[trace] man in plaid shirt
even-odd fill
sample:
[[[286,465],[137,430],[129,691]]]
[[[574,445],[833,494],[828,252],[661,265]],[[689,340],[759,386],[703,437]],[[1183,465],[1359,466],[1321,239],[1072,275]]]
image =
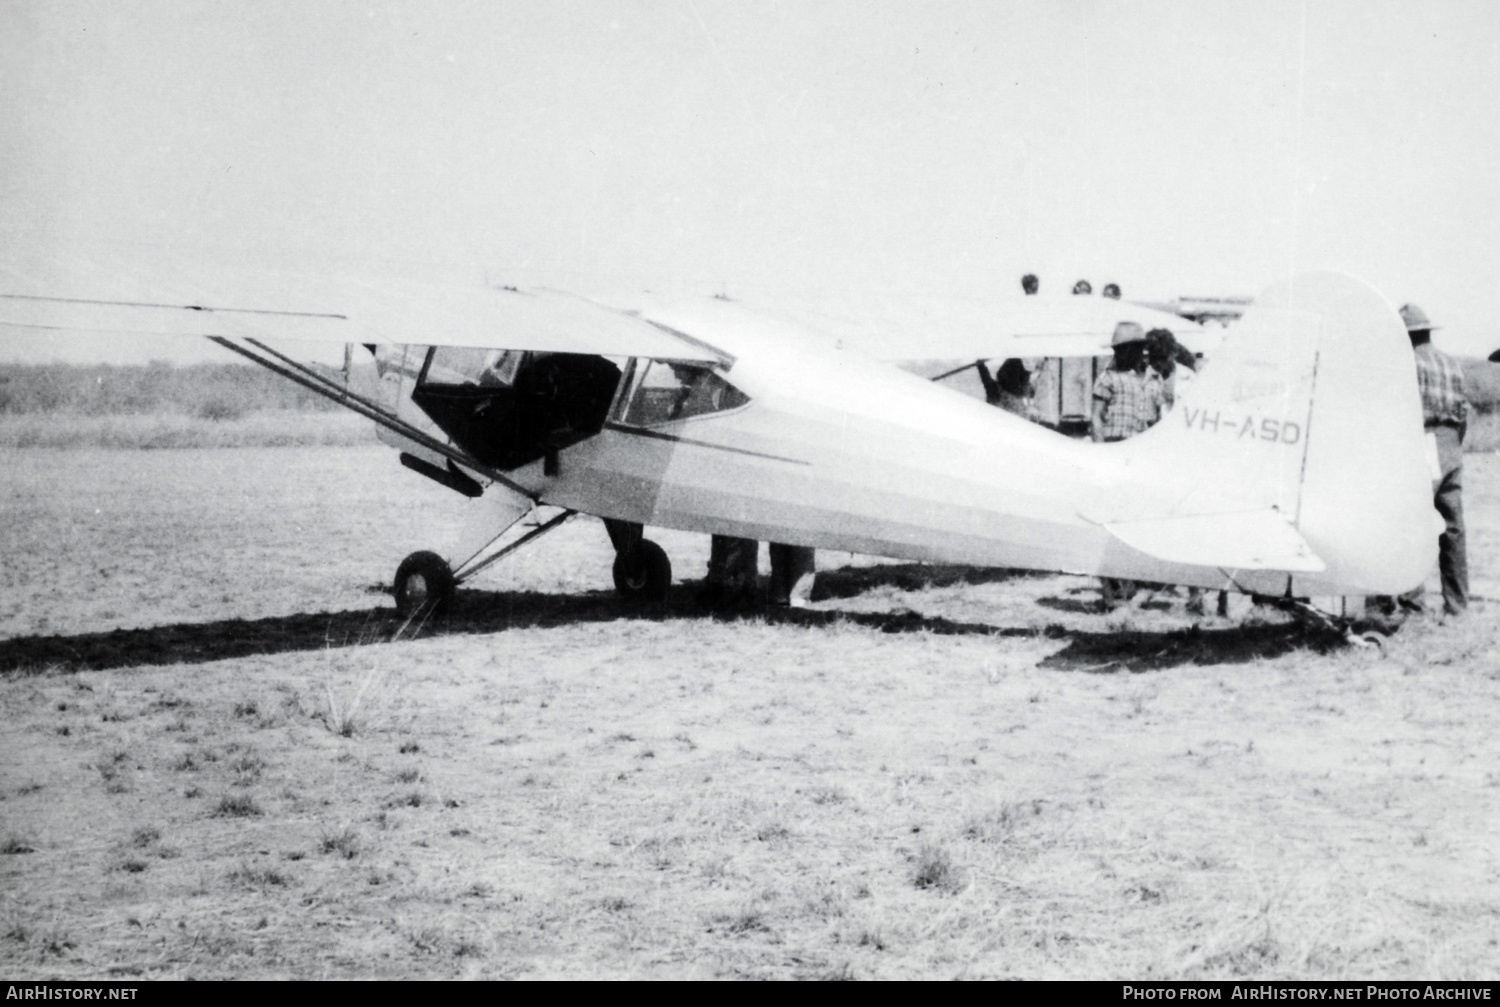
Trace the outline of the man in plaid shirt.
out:
[[[1095,442],[1118,442],[1139,433],[1160,420],[1164,404],[1161,383],[1146,379],[1146,334],[1138,323],[1123,320],[1115,328],[1111,343],[1115,357],[1109,369],[1099,376],[1093,390],[1094,403],[1091,436]],[[1121,603],[1128,603],[1142,585],[1129,579],[1102,578],[1101,603],[1106,612]]]
[[[1456,360],[1440,351],[1431,342],[1431,331],[1435,328],[1421,308],[1408,303],[1400,309],[1414,352],[1425,427],[1436,443],[1440,474],[1434,485],[1434,504],[1447,524],[1439,539],[1439,567],[1446,615],[1460,614],[1467,609],[1468,579],[1462,499],[1462,442],[1466,429],[1468,405],[1465,395],[1462,369]],[[1401,598],[1403,608],[1421,611],[1421,588]]]
[[[1144,371],[1146,336],[1141,326],[1134,322],[1121,322],[1116,326],[1111,343],[1115,356],[1110,368],[1096,380],[1093,392],[1094,406],[1091,435],[1093,440],[1107,442],[1120,441],[1139,433],[1157,422],[1161,417],[1164,403],[1160,384],[1147,380]]]

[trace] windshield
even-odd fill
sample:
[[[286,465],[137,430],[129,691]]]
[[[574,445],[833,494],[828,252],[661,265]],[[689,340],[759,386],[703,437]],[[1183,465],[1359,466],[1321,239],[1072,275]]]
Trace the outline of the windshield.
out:
[[[698,364],[654,360],[637,362],[631,388],[626,398],[621,422],[632,425],[648,426],[735,409],[748,403],[750,398],[709,368]]]

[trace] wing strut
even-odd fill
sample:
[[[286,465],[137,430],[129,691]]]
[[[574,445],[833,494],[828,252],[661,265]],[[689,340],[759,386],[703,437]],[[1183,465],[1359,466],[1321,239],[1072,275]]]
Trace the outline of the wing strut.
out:
[[[461,584],[502,558],[557,527],[575,515],[576,511],[564,509],[561,513],[555,515],[545,522],[534,527],[519,538],[492,554],[477,562],[472,558],[454,572],[455,583]]]
[[[540,495],[516,482],[500,472],[475,460],[467,454],[387,412],[374,403],[341,387],[327,378],[253,340],[248,340],[268,356],[242,346],[225,337],[209,335],[210,340],[299,385],[381,425],[454,462],[472,470],[535,502],[540,502]]]

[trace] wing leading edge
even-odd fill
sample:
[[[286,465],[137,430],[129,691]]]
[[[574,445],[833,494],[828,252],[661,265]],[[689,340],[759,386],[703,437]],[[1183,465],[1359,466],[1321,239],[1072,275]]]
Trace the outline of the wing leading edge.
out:
[[[36,284],[6,283],[0,290],[0,325],[35,329],[366,343],[395,343],[722,362],[733,359],[710,345],[687,339],[620,311],[557,292],[392,282],[368,283],[343,280],[279,280],[273,283],[236,283],[232,289],[197,286],[175,279],[165,284],[131,284],[116,278],[109,284],[38,289]]]

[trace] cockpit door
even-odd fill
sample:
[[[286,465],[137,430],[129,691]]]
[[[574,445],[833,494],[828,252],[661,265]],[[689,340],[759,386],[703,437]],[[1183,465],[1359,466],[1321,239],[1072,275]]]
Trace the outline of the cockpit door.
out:
[[[621,378],[621,366],[602,356],[456,347],[432,347],[411,395],[412,401],[458,445],[485,464],[503,470],[515,469],[594,435],[601,431]]]

